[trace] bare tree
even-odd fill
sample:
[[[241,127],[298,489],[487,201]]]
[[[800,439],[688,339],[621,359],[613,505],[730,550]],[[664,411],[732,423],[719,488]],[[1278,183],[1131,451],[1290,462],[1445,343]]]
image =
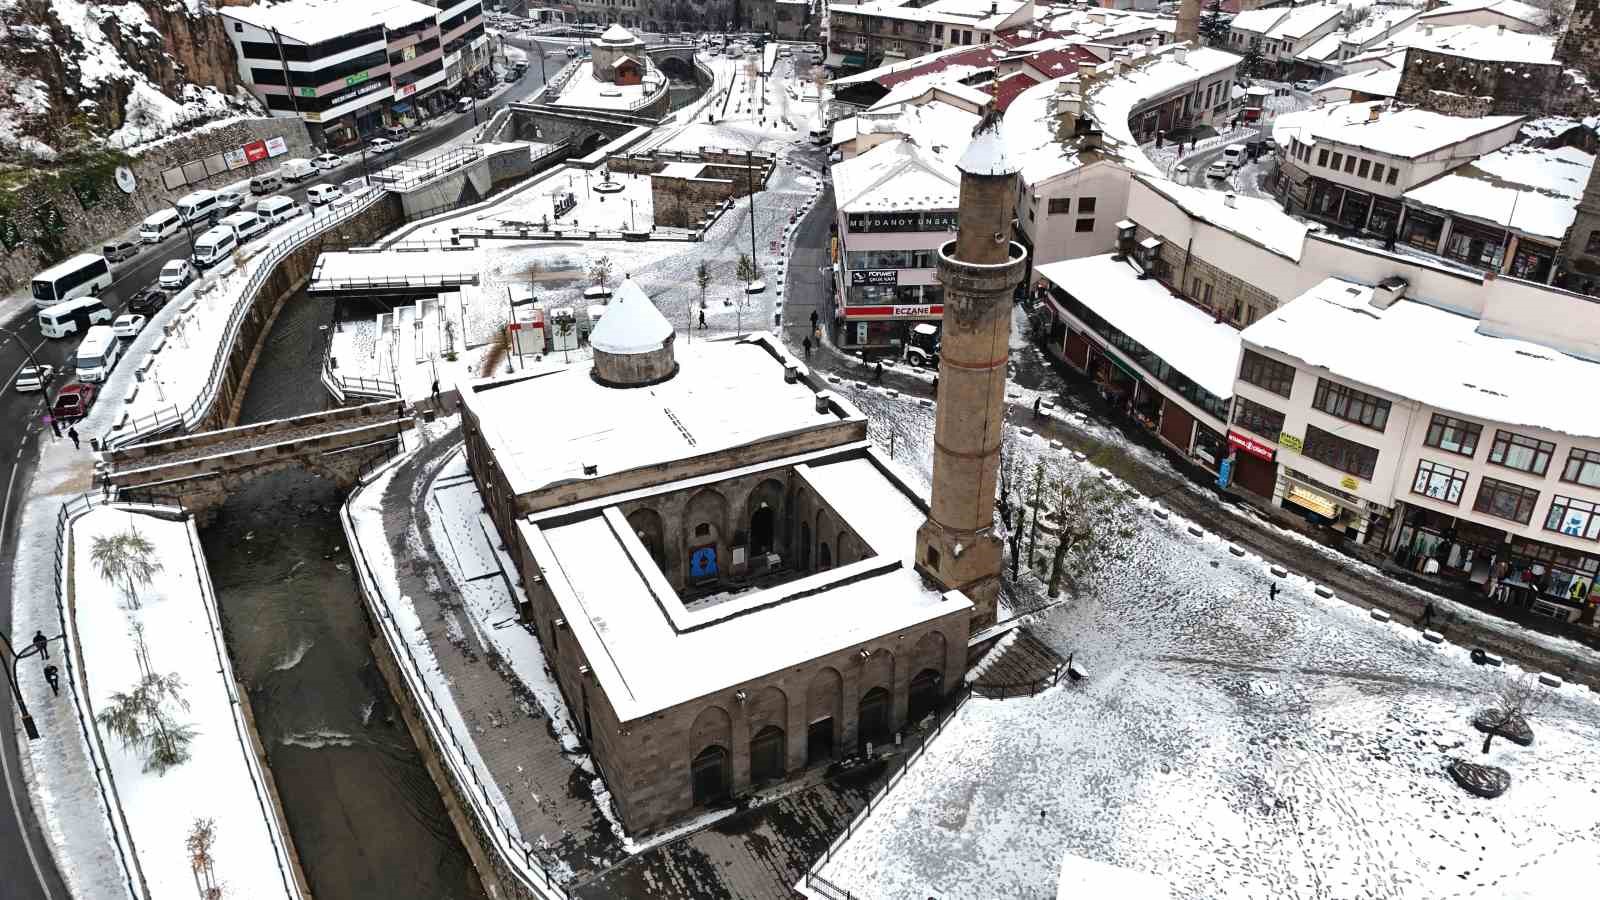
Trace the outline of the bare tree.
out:
[[[1486,733],[1481,753],[1489,754],[1493,739],[1497,736],[1512,738],[1519,733],[1528,735],[1531,741],[1531,731],[1526,720],[1544,706],[1549,696],[1539,685],[1535,676],[1526,674],[1517,678],[1496,679],[1493,684],[1495,695],[1493,705],[1479,713],[1474,721],[1477,726]]]
[[[749,255],[741,252],[737,262],[736,277],[748,284],[760,280],[761,272],[759,267],[754,263]]]
[[[509,363],[512,345],[509,319],[505,326],[496,329],[485,353],[481,367],[481,374],[486,377],[495,374],[501,361]]]
[[[589,273],[591,279],[596,287],[606,288],[612,275],[613,263],[608,255],[602,255],[591,263]]]
[[[141,675],[131,691],[113,693],[96,718],[100,724],[120,739],[124,747],[138,750],[145,758],[144,771],[161,774],[189,759],[189,745],[196,733],[191,726],[176,721],[168,705],[187,712],[190,704],[182,694],[184,683],[176,673],[158,674],[154,671],[141,625],[136,623],[129,629],[135,644],[135,654]]]
[[[706,293],[713,277],[709,262],[702,259],[696,271],[696,284],[699,288],[701,299],[701,308],[704,309],[706,304]]]
[[[1048,591],[1050,598],[1058,596],[1063,578],[1075,588],[1077,579],[1102,563],[1119,558],[1122,544],[1133,537],[1133,529],[1127,524],[1129,515],[1124,495],[1101,479],[1085,476],[1074,482],[1062,481],[1055,491],[1055,504],[1050,514],[1056,528],[1057,543],[1052,559]]]
[[[101,535],[94,537],[91,549],[91,560],[103,579],[119,584],[127,595],[129,608],[136,610],[143,605],[136,589],[150,584],[155,574],[163,570],[163,564],[154,558],[155,545],[130,526],[126,531],[112,535]]]
[[[220,900],[224,891],[215,876],[215,859],[212,851],[216,838],[216,820],[209,818],[195,818],[185,841],[185,848],[189,855],[189,861],[199,897],[203,900]]]

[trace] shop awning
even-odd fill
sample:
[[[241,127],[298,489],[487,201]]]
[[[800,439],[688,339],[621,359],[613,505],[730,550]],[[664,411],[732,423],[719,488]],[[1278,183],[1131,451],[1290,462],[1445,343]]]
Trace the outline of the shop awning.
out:
[[[860,54],[845,54],[842,59],[842,65],[846,67],[865,67],[867,62],[866,57]]]
[[[1335,519],[1340,509],[1332,500],[1322,495],[1300,486],[1291,486],[1285,498],[1289,501],[1329,519]]]
[[[1139,383],[1143,380],[1134,367],[1127,363],[1121,360],[1114,354],[1107,351],[1102,351],[1107,360],[1115,367],[1132,379],[1135,383]]]
[[[411,107],[410,103],[396,103],[391,108],[392,113],[403,114],[410,111]]]

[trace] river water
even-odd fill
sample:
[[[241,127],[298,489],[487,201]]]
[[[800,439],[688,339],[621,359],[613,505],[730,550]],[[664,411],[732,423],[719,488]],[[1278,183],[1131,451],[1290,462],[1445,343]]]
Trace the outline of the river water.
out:
[[[485,895],[369,650],[369,636],[338,514],[344,495],[330,483],[297,469],[260,477],[232,496],[202,537],[235,667],[245,684],[311,890],[318,900],[478,900]],[[244,401],[240,424],[318,411],[332,404],[318,377],[329,307],[302,294],[288,301],[268,337]]]

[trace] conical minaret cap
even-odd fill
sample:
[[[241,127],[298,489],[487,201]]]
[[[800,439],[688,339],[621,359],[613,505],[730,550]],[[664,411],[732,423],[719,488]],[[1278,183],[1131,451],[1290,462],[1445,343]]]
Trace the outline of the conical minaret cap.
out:
[[[991,109],[974,129],[972,139],[956,165],[962,173],[980,176],[1006,176],[1015,174],[1020,171],[1020,166],[1008,153],[1000,129],[1001,116]]]

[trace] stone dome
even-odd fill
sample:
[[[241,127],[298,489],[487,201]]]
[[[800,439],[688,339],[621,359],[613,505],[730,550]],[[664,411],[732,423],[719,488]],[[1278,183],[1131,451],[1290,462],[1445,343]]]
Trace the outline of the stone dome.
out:
[[[670,378],[677,370],[674,351],[675,330],[637,283],[625,278],[617,289],[589,338],[594,354],[593,376],[601,383],[617,387],[629,387],[653,384]]]

